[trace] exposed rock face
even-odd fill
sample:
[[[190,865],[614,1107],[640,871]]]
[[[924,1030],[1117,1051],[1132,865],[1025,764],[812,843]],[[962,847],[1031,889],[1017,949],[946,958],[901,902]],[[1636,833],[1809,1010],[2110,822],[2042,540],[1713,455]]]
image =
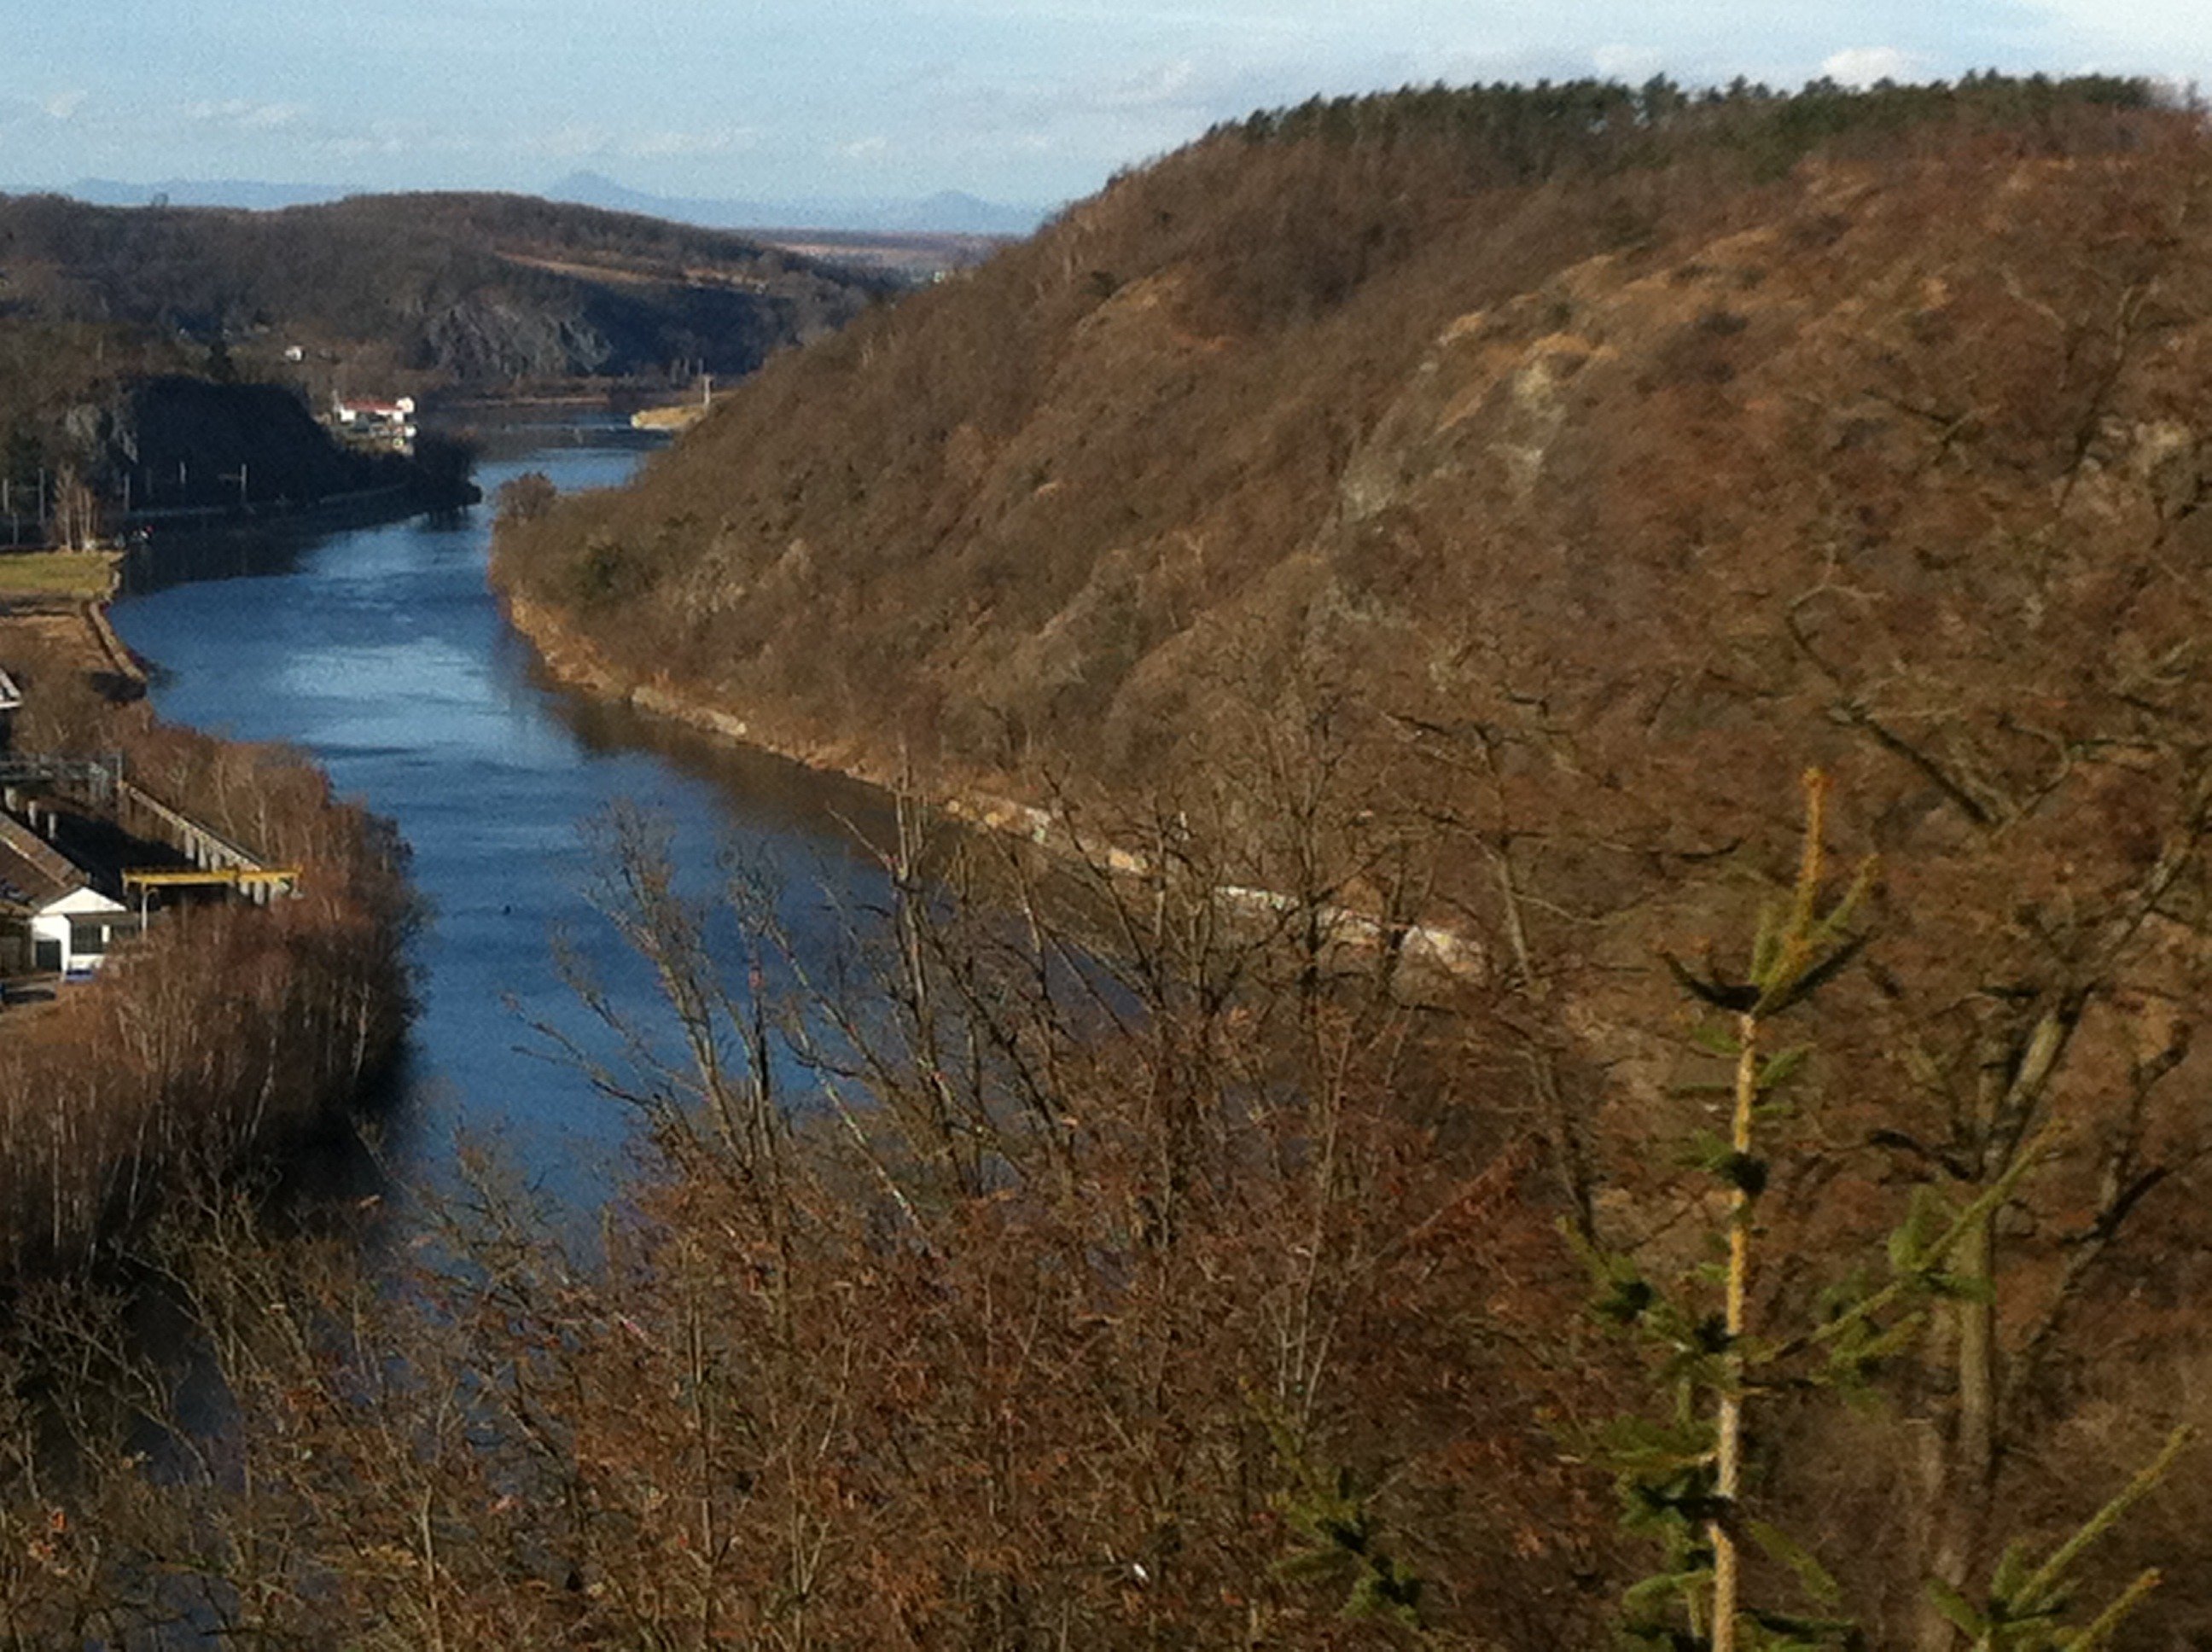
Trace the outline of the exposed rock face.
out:
[[[852,318],[893,285],[888,277],[825,265],[736,236],[513,196],[369,197],[274,213],[94,208],[51,197],[0,198],[0,241],[14,313],[53,325],[118,324],[196,350],[258,349],[265,370],[282,343],[304,345],[308,363],[353,364],[378,380],[409,374],[412,387],[505,388],[518,380],[744,374],[777,348],[817,337]]]
[[[604,370],[614,353],[609,343],[579,316],[556,314],[496,297],[477,296],[457,303],[426,320],[422,331],[416,363],[465,383],[496,382],[526,378],[589,374]]]
[[[1453,724],[1537,703],[1589,735],[1665,728],[1686,784],[1711,756],[1686,753],[1786,701],[1807,714],[1801,757],[1832,741],[1830,701],[1909,720],[1963,689],[1959,645],[1985,675],[2031,640],[2064,673],[2108,571],[2198,533],[2212,380],[2212,247],[2183,204],[2203,162],[2194,137],[2166,134],[2071,156],[1963,140],[1879,165],[1809,160],[1785,181],[1719,191],[1705,174],[1427,197],[1340,163],[1370,192],[1322,228],[1245,202],[1295,184],[1304,212],[1334,188],[1328,146],[1285,157],[1215,143],[1127,181],[984,270],[776,367],[725,405],[622,498],[582,502],[509,537],[505,574],[576,615],[607,651],[735,703],[786,745],[873,744],[879,773],[911,756],[1004,780],[1045,762],[1124,790],[1208,768],[1216,742],[1303,684],[1387,721]],[[1335,238],[1390,249],[1316,298],[1311,272],[1344,261]],[[1279,259],[1299,270],[1273,309],[1253,310]],[[1390,219],[1420,199],[1419,234]]]

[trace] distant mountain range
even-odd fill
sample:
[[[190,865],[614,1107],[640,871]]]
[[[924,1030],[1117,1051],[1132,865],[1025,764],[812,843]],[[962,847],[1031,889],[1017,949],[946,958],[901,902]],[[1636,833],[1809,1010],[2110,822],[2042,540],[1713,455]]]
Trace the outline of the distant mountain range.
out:
[[[788,199],[669,197],[632,190],[599,173],[579,170],[544,190],[544,198],[718,228],[823,229],[873,234],[926,234],[1017,237],[1028,235],[1048,216],[1048,209],[989,202],[959,191],[943,191],[919,199],[842,199],[820,197]],[[267,210],[331,202],[368,191],[338,185],[280,184],[246,179],[173,179],[144,185],[87,177],[58,191],[34,186],[9,186],[2,193],[58,193],[95,206],[138,207],[156,203]]]
[[[994,203],[959,191],[944,191],[921,199],[854,200],[817,197],[784,200],[665,197],[631,190],[599,173],[580,170],[561,179],[545,191],[547,198],[721,228],[832,229],[874,234],[935,234],[1020,237],[1032,233],[1048,215],[1046,209]]]

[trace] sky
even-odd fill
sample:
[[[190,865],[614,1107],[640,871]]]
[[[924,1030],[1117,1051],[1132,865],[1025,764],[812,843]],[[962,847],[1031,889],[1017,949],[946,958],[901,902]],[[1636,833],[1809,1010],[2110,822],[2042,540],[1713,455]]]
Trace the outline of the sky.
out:
[[[1110,176],[1255,108],[1407,84],[1606,75],[1638,82],[1661,70],[1692,86],[1747,76],[1791,87],[1824,72],[1843,80],[1948,78],[1972,69],[2138,73],[2212,86],[2212,0],[0,0],[7,46],[0,83],[0,187],[61,186],[94,176],[136,183],[240,179],[356,187],[542,189],[580,169],[600,173],[630,188],[670,197],[886,200],[961,191],[995,201],[1045,207],[1091,192]]]

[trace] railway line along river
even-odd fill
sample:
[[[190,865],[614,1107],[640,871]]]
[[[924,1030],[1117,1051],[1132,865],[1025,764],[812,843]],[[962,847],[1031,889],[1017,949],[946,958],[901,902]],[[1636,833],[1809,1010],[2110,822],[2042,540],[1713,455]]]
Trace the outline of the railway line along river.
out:
[[[784,922],[800,953],[830,943],[838,902],[865,901],[880,880],[866,841],[886,841],[888,804],[873,790],[548,686],[486,587],[485,568],[496,489],[514,475],[542,471],[564,492],[621,483],[645,452],[626,426],[609,418],[497,428],[478,473],[487,502],[458,513],[316,534],[231,536],[176,550],[158,542],[130,573],[112,617],[127,644],[155,664],[153,699],[163,717],[238,738],[293,742],[324,764],[337,789],[394,820],[413,850],[412,875],[430,910],[416,946],[421,1007],[402,1072],[389,1153],[402,1180],[437,1184],[460,1137],[486,1139],[524,1180],[558,1205],[588,1211],[608,1192],[633,1122],[572,1066],[553,1058],[536,1022],[592,1044],[595,1027],[554,962],[557,936],[592,964],[616,1006],[650,1016],[654,993],[648,971],[627,955],[588,896],[596,859],[588,824],[625,802],[665,824],[686,886],[709,890],[726,855],[780,879]]]

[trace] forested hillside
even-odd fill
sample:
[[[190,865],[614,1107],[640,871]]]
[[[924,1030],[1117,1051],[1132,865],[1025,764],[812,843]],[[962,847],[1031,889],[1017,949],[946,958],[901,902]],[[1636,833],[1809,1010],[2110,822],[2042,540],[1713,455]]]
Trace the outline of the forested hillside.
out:
[[[1294,677],[1410,717],[1468,715],[1479,623],[1493,630],[1521,614],[1551,677],[1583,646],[1600,665],[1652,663],[1671,611],[1698,632],[1741,563],[1780,590],[1815,580],[1839,512],[1874,511],[1881,545],[1914,543],[1931,495],[2028,513],[2081,460],[2110,475],[2177,349],[2198,153],[2186,120],[2141,109],[2137,88],[1985,82],[1953,91],[1699,99],[1595,87],[1402,94],[1254,118],[1117,184],[970,277],[918,295],[768,371],[622,495],[578,503],[512,534],[503,567],[515,590],[561,606],[611,659],[726,703],[775,742],[887,773],[900,757],[1024,790],[1049,766],[1124,787],[1195,758],[1224,708],[1267,704]],[[2138,290],[2160,301],[2124,325],[2114,309]]]
[[[1631,1601],[1659,1644],[1703,1645],[1716,1551],[1747,1505],[1808,1536],[1835,1576],[1779,1540],[1758,1560],[1771,1645],[2075,1645],[1993,1621],[2033,1606],[2042,1557],[2207,1407],[2206,1066],[2191,1044],[2207,980],[2212,729],[2212,158],[2198,111],[2159,108],[2140,84],[1976,79],[1955,87],[1685,95],[1666,83],[1414,92],[1255,116],[1115,184],[1016,250],[769,367],[620,494],[510,496],[496,573],[520,620],[572,678],[940,796],[1045,805],[1090,843],[1113,953],[1176,1005],[1103,1072],[1016,1029],[961,1051],[935,1036],[931,982],[995,1032],[1005,1005],[1053,1013],[1051,991],[914,962],[912,1102],[957,1181],[971,1079],[982,1157],[958,1190],[899,1204],[945,1302],[989,1318],[1005,1252],[977,1236],[1032,1218],[1070,1261],[1012,1267],[1094,1397],[1138,1364],[1083,1365],[1099,1339],[1135,1335],[1151,1387],[1098,1400],[1095,1456],[1012,1455],[992,1558],[963,1566],[825,1514],[854,1548],[933,1566],[915,1612],[990,1645],[1048,1643],[1051,1613],[1223,1637],[1287,1576],[1335,1578],[1382,1644],[1427,1622],[1458,1644],[1589,1644],[1624,1573],[1590,1503],[1596,1463],[1618,1468],[1629,1535],[1659,1540],[1658,1583]],[[2099,1550],[2099,1601],[2165,1560],[2143,1645],[2194,1645],[2212,1630],[2198,1461]],[[1099,1496],[1161,1511],[1091,1594],[1048,1535],[1109,1457],[1137,1478]],[[1555,1222],[1593,1264],[1603,1320],[1650,1339],[1642,1365],[1577,1331]],[[1032,1333],[993,1321],[1011,1431],[1065,1390],[1031,1373]],[[1255,984],[1228,914],[1265,914],[1304,965]],[[1756,1251],[1750,1322],[1820,1328],[1747,1341],[1717,1287],[1740,1246]],[[1752,1410],[1745,1490],[1722,1471],[1701,1401]],[[1419,981],[1420,925],[1455,937],[1456,985]],[[1333,1107],[1355,1090],[1370,1136],[1343,1169]],[[1232,1512],[1255,1457],[1279,1478],[1266,1515]],[[1641,1430],[1598,1424],[1639,1379],[1654,1390]],[[1314,1236],[1273,1226],[1313,1165]],[[1118,1226],[1073,1188],[1141,1187]],[[1812,852],[1800,860],[1801,770],[1819,767]],[[1321,1351],[1312,1266],[1343,1291]],[[1818,1371],[1747,1385],[1749,1366],[1811,1356]],[[1159,1415],[1208,1443],[1186,1452],[1133,1421]],[[1224,1224],[1187,1236],[1170,1212],[1187,1196]],[[1787,1010],[1818,1053],[1760,1042]],[[890,1501],[941,1502],[889,1467]],[[1819,1623],[1844,1600],[1869,1639]],[[1692,1054],[1682,995],[1711,1017]],[[1425,1204],[1424,1166],[1463,1178]],[[1488,1409],[1522,1393],[1528,1433]]]
[[[122,324],[217,361],[269,371],[296,346],[317,366],[345,368],[351,394],[450,386],[499,390],[525,380],[744,374],[780,347],[823,335],[866,307],[882,282],[726,234],[515,196],[420,195],[368,197],[267,213],[202,209],[90,207],[55,197],[0,197],[0,315],[52,325]]]

